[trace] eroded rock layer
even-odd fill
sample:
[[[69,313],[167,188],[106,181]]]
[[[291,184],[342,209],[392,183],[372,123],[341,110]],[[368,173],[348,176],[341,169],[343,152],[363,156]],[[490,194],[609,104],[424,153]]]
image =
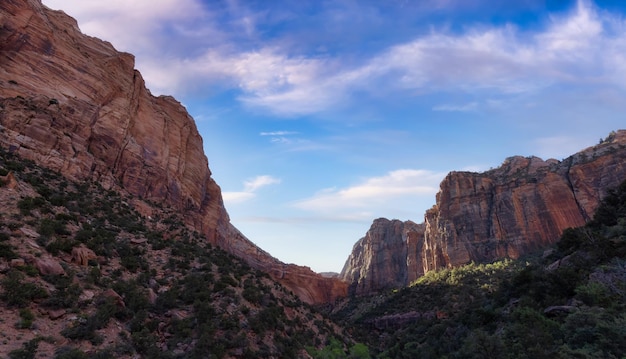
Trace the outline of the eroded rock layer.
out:
[[[205,235],[212,242],[249,261],[254,267],[274,274],[305,301],[312,303],[328,301],[345,294],[345,285],[336,280],[319,276],[307,268],[282,263],[257,247],[231,225],[222,200],[220,189],[211,176],[201,139],[193,120],[182,105],[173,98],[166,96],[154,97],[146,88],[142,76],[134,67],[134,56],[116,51],[111,44],[82,34],[75,20],[60,11],[52,11],[41,4],[40,0],[3,0],[0,4],[0,146],[26,158],[57,171],[74,180],[94,180],[111,189],[126,191],[142,199],[142,210],[149,212],[144,203],[159,203],[179,209],[184,215],[189,225]]]

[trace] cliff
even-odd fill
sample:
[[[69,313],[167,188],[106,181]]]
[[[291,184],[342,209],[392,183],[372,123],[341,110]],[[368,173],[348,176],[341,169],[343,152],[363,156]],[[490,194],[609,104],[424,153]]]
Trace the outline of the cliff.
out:
[[[513,157],[506,159],[500,167],[483,173],[450,172],[442,182],[433,207],[426,212],[422,226],[405,235],[405,241],[400,241],[396,233],[385,233],[374,241],[367,239],[370,234],[357,243],[343,270],[341,277],[349,282],[358,294],[369,293],[384,288],[406,285],[430,270],[461,265],[472,261],[483,262],[503,258],[516,258],[524,254],[547,246],[555,242],[566,228],[584,225],[593,215],[600,201],[610,189],[616,187],[626,179],[626,131],[622,130],[612,134],[600,144],[583,150],[561,161],[552,159],[545,161],[536,157]],[[381,221],[375,220],[373,228]]]
[[[155,97],[146,89],[142,76],[134,67],[134,56],[116,51],[111,44],[81,33],[75,20],[60,11],[53,11],[42,5],[40,0],[5,0],[0,5],[0,145],[13,153],[59,172],[73,180],[96,180],[105,188],[132,194],[136,199],[134,205],[146,216],[151,215],[150,207],[155,203],[177,209],[183,214],[187,225],[205,235],[209,241],[248,261],[253,267],[269,272],[308,303],[325,302],[345,294],[346,288],[340,281],[317,275],[308,268],[284,264],[257,247],[231,225],[222,200],[220,188],[212,178],[199,134],[193,120],[182,105],[173,98],[166,96]]]
[[[380,218],[375,220],[364,237],[356,243],[340,274],[340,278],[351,284],[348,293],[368,293],[376,290],[402,287],[407,284],[409,268],[408,262],[409,238],[423,233],[423,226],[410,221],[389,220],[384,218]]]

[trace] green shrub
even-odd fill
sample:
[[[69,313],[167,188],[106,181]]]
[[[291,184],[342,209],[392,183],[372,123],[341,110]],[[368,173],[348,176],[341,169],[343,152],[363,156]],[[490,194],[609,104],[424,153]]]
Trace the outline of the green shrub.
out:
[[[4,300],[9,306],[25,307],[35,299],[45,298],[48,296],[47,292],[36,284],[23,281],[24,277],[22,273],[16,270],[11,270],[0,283],[4,290],[0,298]]]
[[[23,308],[19,310],[20,320],[17,324],[16,327],[19,329],[28,329],[32,327],[33,321],[35,319],[35,315],[27,308]]]
[[[13,251],[13,247],[8,243],[0,243],[0,257],[9,260],[14,259],[20,257]]]
[[[55,351],[55,354],[54,359],[86,359],[90,357],[84,352],[79,349],[75,348],[67,347],[61,347]]]
[[[36,208],[40,208],[45,206],[46,202],[44,198],[40,197],[26,197],[18,201],[18,208],[20,209],[20,213],[25,216],[30,215],[32,210]]]
[[[47,218],[43,218],[38,227],[38,233],[43,236],[62,235],[69,235],[70,233],[66,228],[66,223],[62,220],[56,220]]]
[[[10,359],[34,359],[36,354],[39,343],[41,340],[40,338],[36,338],[22,344],[22,349],[17,349],[12,351],[8,353]]]

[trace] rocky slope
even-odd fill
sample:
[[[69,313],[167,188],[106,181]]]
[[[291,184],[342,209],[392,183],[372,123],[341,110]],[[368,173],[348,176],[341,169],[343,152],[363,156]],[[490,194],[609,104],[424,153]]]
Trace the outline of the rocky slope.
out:
[[[151,217],[144,217],[130,206],[132,196],[103,188],[98,182],[68,180],[62,174],[45,169],[0,149],[0,313],[0,358],[217,358],[306,357],[307,347],[321,349],[327,340],[334,337],[350,344],[350,339],[338,327],[263,272],[253,269],[243,261],[210,244],[201,234],[186,226],[178,209],[154,206]]]
[[[583,225],[591,218],[600,201],[610,188],[617,187],[626,177],[626,131],[622,130],[612,134],[600,144],[586,149],[562,161],[552,159],[545,161],[535,157],[513,157],[506,159],[499,168],[482,173],[452,172],[442,181],[435,205],[425,214],[423,228],[418,227],[403,236],[403,241],[394,233],[369,241],[370,234],[357,243],[340,277],[350,282],[356,293],[362,294],[393,286],[405,285],[431,270],[464,264],[472,261],[481,262],[502,258],[515,258],[553,243],[558,239],[564,229]],[[372,228],[378,227],[382,221],[376,220]]]
[[[150,95],[138,70],[134,69],[133,55],[116,51],[111,44],[82,34],[75,20],[60,11],[52,11],[41,4],[40,0],[6,0],[0,4],[0,145],[13,153],[64,174],[72,180],[95,180],[108,189],[122,190],[144,201],[135,201],[136,208],[147,216],[151,215],[151,206],[145,203],[159,203],[179,210],[184,216],[186,224],[205,235],[209,241],[246,260],[254,267],[271,273],[308,303],[316,303],[330,301],[345,294],[347,288],[342,282],[317,275],[308,268],[284,264],[257,247],[231,225],[222,201],[220,188],[211,177],[207,159],[203,152],[202,140],[192,119],[181,104],[171,97]]]

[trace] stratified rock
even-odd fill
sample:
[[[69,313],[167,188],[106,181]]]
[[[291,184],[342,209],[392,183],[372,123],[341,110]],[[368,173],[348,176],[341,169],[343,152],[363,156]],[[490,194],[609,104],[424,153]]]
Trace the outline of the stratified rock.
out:
[[[597,207],[609,189],[616,187],[626,179],[626,131],[622,130],[612,134],[602,143],[584,150],[562,161],[552,159],[545,161],[536,157],[513,157],[506,159],[500,167],[483,173],[463,172],[452,172],[441,182],[435,205],[425,213],[423,225],[412,224],[409,230],[403,230],[400,222],[376,220],[366,236],[357,242],[342,271],[342,278],[350,283],[357,294],[373,292],[391,287],[406,285],[431,270],[462,265],[472,261],[482,262],[505,258],[517,258],[522,255],[549,246],[559,239],[564,229],[583,225],[592,218]]]
[[[408,257],[408,243],[409,237],[419,238],[419,233],[423,232],[422,226],[410,221],[404,222],[397,220],[391,220],[380,218],[375,220],[366,235],[354,245],[352,252],[340,274],[340,278],[350,284],[349,293],[360,294],[369,293],[377,290],[404,287],[408,281],[409,257],[412,261],[411,266],[413,266],[414,256]]]
[[[626,177],[626,131],[618,131],[608,141],[586,149],[562,161],[550,160],[544,161],[536,157],[513,157],[506,160],[501,167],[484,173],[452,172],[441,183],[436,205],[425,214],[424,257],[424,266],[427,270],[464,264],[473,261],[481,262],[502,258],[516,258],[525,253],[543,248],[557,241],[565,228],[582,226],[592,217],[598,205],[609,189],[617,187]]]
[[[82,34],[75,20],[60,11],[53,11],[42,5],[40,0],[5,0],[0,3],[0,146],[40,165],[62,173],[72,180],[96,180],[106,189],[124,191],[136,197],[175,208],[184,216],[187,225],[205,235],[209,241],[246,260],[254,267],[272,273],[294,292],[308,293],[302,299],[311,303],[321,298],[334,298],[345,295],[345,288],[339,280],[323,278],[305,267],[285,265],[257,247],[231,225],[223,203],[220,189],[211,176],[201,137],[192,118],[178,101],[168,96],[154,97],[146,88],[141,74],[134,69],[134,56],[116,51],[111,44]],[[329,293],[317,293],[328,288]],[[146,208],[137,208],[144,214]]]

